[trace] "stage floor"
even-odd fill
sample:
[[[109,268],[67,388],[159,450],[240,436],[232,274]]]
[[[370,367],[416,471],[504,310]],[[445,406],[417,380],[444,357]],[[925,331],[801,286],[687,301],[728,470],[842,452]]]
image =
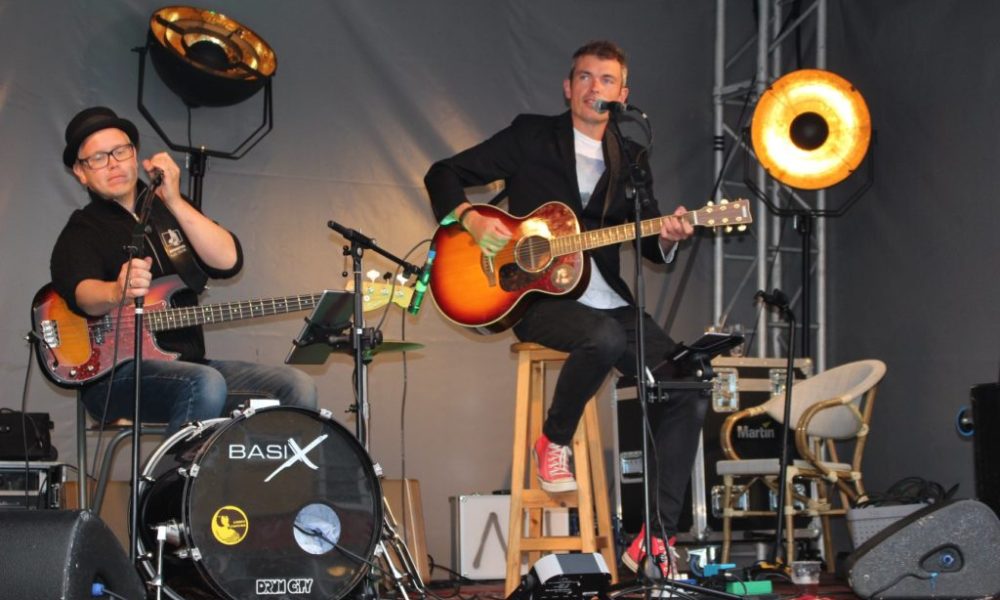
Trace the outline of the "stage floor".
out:
[[[797,586],[787,581],[773,580],[774,596],[763,596],[785,600],[860,600],[845,583],[832,574],[822,573],[819,586]],[[439,597],[459,600],[505,600],[503,581],[482,581],[461,585],[440,581],[433,581],[431,588],[433,593]],[[699,600],[705,600],[714,596],[692,592],[689,597]],[[628,588],[633,581],[627,577],[615,588],[620,589]],[[644,594],[638,592],[620,595],[623,598],[642,598]]]

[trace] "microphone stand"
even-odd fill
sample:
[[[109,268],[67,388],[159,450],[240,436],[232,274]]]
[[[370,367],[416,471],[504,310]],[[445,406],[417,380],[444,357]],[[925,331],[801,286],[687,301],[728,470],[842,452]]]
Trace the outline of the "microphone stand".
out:
[[[138,523],[138,492],[141,432],[142,428],[140,417],[141,395],[141,373],[143,348],[144,296],[134,297],[134,379],[132,425],[132,436],[130,486],[129,535],[129,557],[133,564],[137,561]],[[143,201],[132,235],[131,244],[127,247],[129,263],[128,273],[130,273],[132,259],[142,254],[145,233],[157,189],[162,182],[162,172],[153,177],[142,197]],[[126,277],[126,289],[129,285],[128,277]]]
[[[352,243],[343,247],[343,255],[351,255],[354,287],[353,319],[351,337],[355,367],[355,389],[356,401],[354,407],[357,414],[356,433],[357,438],[367,452],[369,448],[368,431],[369,407],[368,400],[366,351],[381,342],[381,338],[375,330],[365,328],[363,315],[362,258],[365,249],[370,249],[400,266],[405,277],[417,275],[425,286],[433,257],[429,257],[427,265],[421,268],[406,261],[379,247],[372,238],[331,220],[327,225]],[[408,600],[404,579],[408,576],[414,591],[423,599],[427,593],[408,548],[396,532],[387,499],[383,498],[386,513],[383,517],[382,538],[377,547],[376,554],[380,553],[401,598]],[[359,597],[377,597],[370,580],[360,584],[364,588]],[[393,561],[390,551],[395,552],[405,573],[401,571]],[[412,315],[420,308],[415,294],[416,310],[410,310]]]
[[[735,600],[743,597],[724,592],[672,580],[661,580],[661,571],[655,565],[652,553],[652,524],[649,469],[650,441],[646,428],[649,423],[648,408],[648,390],[646,378],[647,369],[646,365],[644,319],[645,314],[644,281],[641,246],[642,240],[642,208],[652,202],[647,193],[647,173],[632,154],[617,122],[622,111],[611,109],[609,117],[609,130],[618,142],[628,174],[628,182],[626,186],[626,197],[633,200],[635,240],[635,273],[636,363],[636,391],[642,415],[642,440],[644,535],[643,543],[646,550],[646,560],[639,570],[639,577],[645,584],[668,590],[696,591],[707,595]]]
[[[760,290],[755,294],[763,303],[776,309],[785,317],[789,324],[788,337],[788,352],[785,381],[782,431],[778,481],[779,487],[778,493],[777,520],[775,528],[775,539],[772,554],[772,564],[776,566],[787,559],[787,550],[783,543],[785,521],[784,517],[787,498],[787,488],[786,481],[789,459],[788,431],[790,427],[791,411],[792,387],[794,372],[794,344],[795,316],[789,305],[789,300],[778,288],[771,293]]]
[[[642,210],[650,201],[646,193],[647,175],[632,155],[618,124],[618,111],[610,110],[609,115],[609,129],[618,142],[628,174],[628,183],[626,187],[626,198],[633,200],[633,209],[636,247],[635,248],[635,303],[636,337],[635,343],[636,359],[636,391],[641,411],[643,425],[642,443],[643,481],[644,535],[644,546],[647,550],[647,564],[642,569],[644,576],[648,577],[647,570],[652,558],[651,550],[652,532],[651,522],[650,485],[648,473],[649,437],[646,433],[645,424],[649,423],[648,414],[648,392],[646,376],[644,317],[645,312],[644,285],[641,248],[642,234],[641,228]]]
[[[327,225],[350,242],[350,246],[343,246],[343,255],[352,257],[352,267],[354,287],[353,323],[351,337],[355,367],[355,403],[354,408],[358,416],[356,424],[356,436],[367,452],[369,446],[368,433],[369,406],[368,401],[366,352],[378,344],[373,331],[366,331],[364,324],[362,297],[363,293],[362,268],[362,259],[365,248],[371,250],[385,257],[401,267],[404,276],[422,275],[424,270],[392,254],[378,246],[374,239],[331,220]]]

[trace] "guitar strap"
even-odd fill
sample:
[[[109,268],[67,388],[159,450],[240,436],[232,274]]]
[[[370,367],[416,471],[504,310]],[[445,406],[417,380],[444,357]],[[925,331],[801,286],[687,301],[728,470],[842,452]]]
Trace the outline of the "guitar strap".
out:
[[[177,273],[188,288],[199,294],[205,289],[208,279],[207,275],[198,264],[195,254],[179,225],[162,202],[153,202],[149,220],[154,232]]]
[[[601,217],[601,226],[605,226],[605,219],[615,192],[618,186],[621,168],[621,153],[616,136],[608,134],[605,134],[603,145],[608,178],[607,177],[604,202]]]
[[[503,189],[498,192],[493,198],[489,200],[488,204],[495,206],[500,205],[498,204],[507,198],[508,194],[507,183],[505,179],[505,184]]]

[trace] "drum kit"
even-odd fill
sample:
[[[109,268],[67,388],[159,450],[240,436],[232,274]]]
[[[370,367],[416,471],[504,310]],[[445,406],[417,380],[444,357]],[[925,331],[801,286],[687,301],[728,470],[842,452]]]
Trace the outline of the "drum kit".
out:
[[[343,345],[341,337],[328,337],[326,354],[355,349],[356,369],[358,428],[355,434],[334,420],[330,411],[277,406],[243,408],[230,417],[191,423],[164,441],[146,461],[137,484],[135,549],[140,573],[157,599],[192,600],[221,598],[234,600],[265,596],[317,599],[376,599],[381,590],[392,589],[397,598],[427,597],[427,591],[381,490],[381,469],[367,453],[366,365],[381,351],[418,349],[419,344],[382,342],[378,337],[364,334],[361,300],[355,302],[351,337],[359,341]],[[361,249],[355,239],[344,251],[355,256],[354,292],[333,292],[333,305],[365,294],[360,278]],[[322,314],[319,305],[307,324],[322,327],[331,313]],[[288,357],[294,361],[298,345]]]

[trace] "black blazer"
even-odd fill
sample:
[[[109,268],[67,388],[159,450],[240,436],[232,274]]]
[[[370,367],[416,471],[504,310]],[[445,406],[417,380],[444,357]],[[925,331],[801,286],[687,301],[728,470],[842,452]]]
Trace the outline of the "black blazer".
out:
[[[632,202],[626,199],[620,147],[612,134],[606,133],[603,146],[606,169],[596,186],[586,209],[582,205],[576,173],[574,137],[570,112],[555,116],[520,115],[507,127],[485,141],[454,156],[437,162],[430,167],[424,179],[436,218],[441,221],[466,199],[464,188],[504,180],[508,197],[508,212],[522,217],[548,201],[559,201],[569,206],[578,217],[582,230],[591,230],[632,221]],[[620,249],[612,245],[589,251],[608,284],[627,301],[632,302],[632,295],[620,274]],[[643,239],[642,252],[647,259],[663,263],[656,235]],[[643,219],[658,217],[660,213],[652,194],[652,180],[647,174],[647,196],[652,201],[643,210]],[[648,163],[644,152],[640,162],[648,175]],[[632,143],[629,150],[636,156],[642,148]]]

